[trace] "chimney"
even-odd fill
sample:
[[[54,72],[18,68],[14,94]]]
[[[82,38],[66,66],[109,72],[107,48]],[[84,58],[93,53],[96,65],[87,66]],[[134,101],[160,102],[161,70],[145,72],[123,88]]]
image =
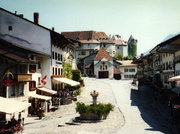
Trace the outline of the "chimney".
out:
[[[23,18],[23,14],[18,14],[19,17]]]
[[[15,16],[17,13],[17,11],[15,11]]]
[[[56,28],[52,27],[52,31],[56,30],[54,29]]]
[[[39,24],[39,13],[38,12],[34,12],[34,22],[35,24]]]

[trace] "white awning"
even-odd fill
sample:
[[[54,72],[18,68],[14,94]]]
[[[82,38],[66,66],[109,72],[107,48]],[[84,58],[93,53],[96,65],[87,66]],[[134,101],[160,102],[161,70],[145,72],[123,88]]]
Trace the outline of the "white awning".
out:
[[[57,94],[57,91],[52,90],[44,87],[40,87],[36,89],[52,94]]]
[[[25,102],[14,100],[8,98],[0,97],[0,112],[4,113],[11,114],[15,113],[20,112],[29,107],[30,105],[31,107],[31,104],[27,102]]]
[[[60,82],[68,84],[72,86],[76,86],[81,84],[80,83],[76,81],[66,78],[53,78],[54,80]]]
[[[180,81],[180,75],[176,76],[175,76],[168,79],[168,81],[172,82],[175,81]]]
[[[33,91],[29,92],[29,97],[41,99],[46,100],[51,100],[51,97],[42,95],[36,94],[36,91]]]

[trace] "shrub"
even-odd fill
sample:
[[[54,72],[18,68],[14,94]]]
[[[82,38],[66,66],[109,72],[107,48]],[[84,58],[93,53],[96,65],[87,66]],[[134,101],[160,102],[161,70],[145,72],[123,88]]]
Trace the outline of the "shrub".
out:
[[[79,90],[81,86],[79,85],[76,86],[66,85],[65,88],[73,90]]]
[[[81,94],[81,90],[79,88],[78,90],[76,90],[73,92],[73,96],[77,96]]]
[[[72,70],[72,79],[76,81],[80,81],[81,79],[81,74],[80,70]]]
[[[36,114],[38,114],[36,115],[40,118],[38,119],[42,119],[42,117],[46,116],[44,114],[44,110],[40,109],[38,109]]]
[[[81,113],[79,114],[86,113],[87,109],[87,108],[85,104],[81,102],[77,102],[76,105],[76,112],[77,112]]]
[[[91,113],[99,115],[100,117],[107,116],[111,110],[112,112],[114,108],[114,107],[113,105],[109,103],[107,104],[100,103],[96,105],[85,105],[85,104],[81,102],[77,102],[76,105],[76,112],[78,112],[80,114],[89,114]]]
[[[117,52],[114,57],[116,60],[122,60],[122,54],[118,52]]]

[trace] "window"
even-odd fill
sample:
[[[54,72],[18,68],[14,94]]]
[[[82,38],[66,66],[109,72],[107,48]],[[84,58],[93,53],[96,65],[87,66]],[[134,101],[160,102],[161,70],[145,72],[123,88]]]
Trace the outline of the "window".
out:
[[[8,26],[8,30],[11,31],[12,31],[12,26]]]
[[[34,55],[30,55],[30,59],[33,60],[34,60]]]
[[[124,78],[128,78],[128,75],[124,75]]]
[[[40,80],[41,80],[39,76],[38,78],[38,83],[40,86]]]
[[[29,90],[32,91],[36,90],[36,81],[33,81],[29,82]]]
[[[135,72],[135,69],[129,69],[129,72]]]
[[[55,51],[55,60],[57,60],[57,53]]]
[[[24,83],[20,83],[19,86],[19,96],[23,96],[24,94]]]
[[[52,75],[54,75],[54,66],[52,69]]]
[[[35,73],[36,71],[36,65],[29,65],[29,72],[31,73]]]
[[[100,70],[102,70],[102,66],[100,66]]]
[[[81,51],[81,55],[86,55],[86,51]]]
[[[61,69],[61,75],[63,75],[63,69]]]
[[[11,96],[15,96],[15,86],[10,86],[9,88],[10,94]]]
[[[128,72],[128,69],[124,69],[124,72]]]
[[[55,75],[57,75],[57,68],[55,68]]]
[[[41,69],[41,64],[39,60],[38,63],[38,69]]]
[[[61,53],[60,57],[60,61],[63,61],[63,57]]]
[[[78,51],[78,55],[81,55],[81,51]]]
[[[52,51],[52,57],[54,60],[54,51]]]
[[[60,68],[58,68],[58,75],[61,75]]]
[[[61,57],[59,53],[58,56],[58,61],[61,61]]]

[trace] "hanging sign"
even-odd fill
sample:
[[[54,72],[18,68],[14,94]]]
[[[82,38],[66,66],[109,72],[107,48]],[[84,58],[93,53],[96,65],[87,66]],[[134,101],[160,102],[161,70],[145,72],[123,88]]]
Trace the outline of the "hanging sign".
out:
[[[6,72],[3,77],[3,85],[6,86],[10,86],[14,85],[14,75],[10,72]]]

